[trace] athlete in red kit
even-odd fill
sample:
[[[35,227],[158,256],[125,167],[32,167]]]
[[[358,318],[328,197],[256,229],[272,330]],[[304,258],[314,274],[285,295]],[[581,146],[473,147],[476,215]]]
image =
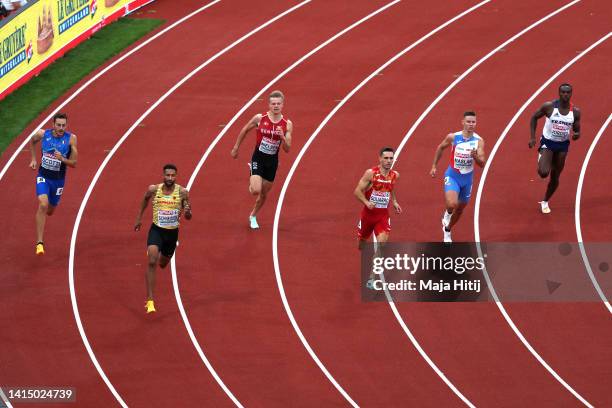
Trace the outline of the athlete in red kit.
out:
[[[393,206],[396,213],[401,215],[402,209],[397,201],[394,190],[395,184],[399,178],[399,172],[391,170],[394,159],[394,149],[385,146],[379,153],[379,165],[365,171],[354,192],[358,200],[364,204],[358,226],[359,249],[362,250],[373,231],[378,242],[376,256],[380,256],[382,247],[387,242],[391,228],[388,207],[390,202]],[[367,284],[368,288],[372,288],[373,280],[372,274]]]
[[[269,96],[269,111],[265,113],[256,115],[243,127],[230,154],[235,160],[238,156],[238,150],[248,132],[256,127],[256,143],[250,164],[250,173],[249,192],[256,197],[255,205],[249,216],[250,229],[259,229],[256,216],[263,205],[273,184],[278,166],[278,155],[281,145],[285,152],[289,152],[291,145],[291,139],[293,127],[292,122],[282,114],[284,103],[284,94],[280,91],[273,91]]]

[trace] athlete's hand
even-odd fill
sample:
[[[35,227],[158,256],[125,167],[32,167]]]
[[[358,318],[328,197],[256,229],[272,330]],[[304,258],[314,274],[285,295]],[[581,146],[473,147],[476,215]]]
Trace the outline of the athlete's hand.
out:
[[[55,158],[63,162],[63,159],[64,157],[59,151],[55,150],[54,154]]]
[[[190,204],[186,204],[184,207],[184,212],[185,218],[186,220],[190,220],[192,217],[191,207]]]
[[[37,166],[37,163],[36,159],[32,159],[29,165],[30,168],[34,170],[36,170]]]
[[[141,225],[142,225],[140,220],[137,220],[134,226],[134,230],[137,232],[140,231],[141,227]]]
[[[402,213],[402,209],[400,205],[396,202],[394,202],[393,205],[395,209],[395,211],[397,214],[401,214]]]
[[[231,153],[232,158],[237,159],[238,157],[238,147],[234,146],[232,149],[230,155]]]
[[[479,156],[478,155],[477,149],[472,149],[470,152],[471,157],[474,159],[475,159]]]
[[[371,202],[367,202],[366,206],[369,210],[373,210],[375,208],[375,204]]]
[[[576,134],[575,132],[572,136],[572,140],[575,141],[579,139],[580,138],[580,134]]]
[[[437,172],[436,166],[432,166],[432,167],[430,171],[430,175],[433,179],[436,175],[436,171]]]
[[[530,149],[534,147],[536,143],[536,141],[535,137],[531,137],[529,141],[528,145]]]

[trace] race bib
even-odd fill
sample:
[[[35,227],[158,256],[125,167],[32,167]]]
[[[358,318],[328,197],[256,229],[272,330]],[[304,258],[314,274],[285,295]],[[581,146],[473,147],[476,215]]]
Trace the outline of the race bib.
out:
[[[42,157],[42,159],[41,166],[46,169],[52,171],[60,171],[60,169],[62,162],[56,158],[53,154],[45,153],[44,153]]]
[[[551,132],[550,138],[555,141],[561,142],[569,139],[570,131],[570,126],[566,124],[562,123],[552,123]]]
[[[259,151],[263,153],[272,155],[277,153],[278,152],[281,141],[282,140],[277,140],[271,139],[265,136],[264,136],[261,141],[260,145],[259,146]]]
[[[468,173],[473,171],[473,159],[471,155],[472,145],[471,143],[466,147],[468,148],[458,145],[456,148],[454,154],[454,168],[463,174]]]
[[[369,201],[375,205],[375,208],[388,208],[391,193],[389,192],[383,192],[374,190],[371,195]]]
[[[179,216],[180,212],[177,208],[173,210],[158,210],[158,226],[164,228],[174,228],[178,227],[179,223]]]

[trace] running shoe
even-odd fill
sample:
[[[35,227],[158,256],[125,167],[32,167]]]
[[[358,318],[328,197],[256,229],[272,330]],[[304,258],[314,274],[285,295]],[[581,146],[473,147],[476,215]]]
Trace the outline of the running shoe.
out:
[[[147,315],[149,313],[156,312],[155,306],[154,305],[154,301],[152,300],[148,300],[145,305]]]
[[[452,214],[447,214],[449,213],[445,210],[443,214],[442,221],[442,223],[443,227],[447,227],[450,223],[450,221]]]
[[[551,212],[551,210],[548,204],[548,201],[542,201],[540,202],[541,206],[541,211],[543,214],[547,214]]]
[[[43,242],[38,242],[36,245],[35,250],[36,248],[36,255],[44,255],[45,251],[44,252],[44,247]]]
[[[249,216],[249,221],[251,230],[252,229],[259,229],[259,225],[258,224],[255,216]]]
[[[446,243],[452,243],[451,232],[452,231],[447,231],[445,226],[442,226],[443,234],[443,242]]]

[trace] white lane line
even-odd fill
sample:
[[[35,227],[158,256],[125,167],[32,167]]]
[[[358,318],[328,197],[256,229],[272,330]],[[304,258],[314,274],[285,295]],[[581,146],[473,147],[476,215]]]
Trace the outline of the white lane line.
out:
[[[114,67],[153,41],[187,20],[210,7],[220,2],[222,0],[215,0],[205,5],[177,21],[145,41],[116,60],[90,79],[69,96],[40,123],[33,132],[29,134],[12,155],[0,172],[0,180],[1,180],[18,155],[27,145],[31,137],[37,130],[41,128],[58,112],[69,103],[94,82]]]
[[[184,83],[204,68],[224,54],[250,37],[288,14],[305,5],[311,2],[311,0],[305,0],[273,18],[246,34],[211,57],[192,71],[172,87],[161,97],[144,113],[137,120],[119,140],[114,146],[99,167],[90,184],[85,194],[79,209],[75,222],[71,238],[69,260],[69,282],[73,311],[76,323],[84,345],[97,371],[117,400],[124,407],[128,407],[107,377],[96,358],[85,333],[81,320],[77,304],[74,279],[74,263],[76,243],[79,228],[84,211],[93,190],[97,182],[109,161],[123,143],[145,118]]]
[[[193,172],[187,185],[187,189],[191,188],[196,178],[209,155],[221,139],[242,114],[255,102],[259,99],[264,92],[271,87],[287,74],[307,59],[343,35],[375,16],[381,13],[392,6],[400,2],[400,0],[394,0],[366,16],[339,32],[335,35],[319,45],[296,61],[283,71],[267,84],[244,105],[224,127],[207,149]],[[357,406],[352,399],[329,372],[322,363],[311,348],[306,347],[311,357],[317,364],[327,378],[351,405]],[[177,299],[181,299],[178,293],[178,278],[174,261],[171,265],[173,278],[177,283],[176,291]],[[192,340],[198,351],[200,348],[194,334]],[[189,325],[186,313],[184,318],[186,325]],[[300,338],[304,344],[305,339]],[[188,327],[191,337],[192,333]]]
[[[288,316],[294,328],[300,339],[311,356],[317,357],[304,336],[296,321],[287,299],[282,280],[278,257],[278,231],[281,212],[286,192],[293,176],[302,158],[310,146],[323,128],[339,110],[343,106],[347,103],[349,99],[365,86],[370,80],[374,78],[386,68],[414,48],[449,25],[482,6],[490,2],[490,0],[485,0],[468,9],[449,20],[428,33],[394,56],[373,72],[342,99],[319,125],[312,135],[308,139],[296,158],[291,167],[281,190],[275,213],[273,233],[273,257],[277,283],[282,301]],[[468,405],[472,406],[469,402],[446,377],[425,353],[416,340],[410,333],[406,325],[400,322],[409,338],[415,347],[432,368],[457,396]],[[316,359],[317,364],[324,369],[323,364]]]
[[[405,333],[419,353],[451,390],[470,408],[476,408],[474,404],[457,389],[456,387],[437,366],[422,347],[403,319],[396,306],[388,289],[384,284],[386,281],[383,272],[380,276],[383,286],[385,296],[396,319]],[[376,246],[376,238],[373,234],[373,240]]]
[[[1,387],[0,388],[0,399],[6,407],[7,408],[13,408],[9,400],[4,393]],[[2,405],[1,403],[0,405]]]
[[[480,241],[479,219],[480,205],[483,190],[488,172],[495,155],[501,144],[512,127],[519,117],[538,95],[560,75],[580,59],[593,49],[608,39],[612,33],[608,33],[603,37],[576,56],[548,79],[523,105],[517,112],[501,134],[493,148],[485,165],[478,188],[476,199],[474,220],[475,238],[479,255],[483,257]],[[507,322],[514,332],[524,345],[548,372],[585,406],[592,407],[592,405],[577,392],[564,380],[551,367],[536,351],[526,339],[514,323],[507,312],[498,297],[493,287],[486,268],[483,268],[484,276],[492,296],[497,306]]]
[[[581,205],[581,199],[583,184],[587,168],[592,154],[599,140],[610,123],[612,119],[612,114],[610,114],[607,119],[598,132],[591,144],[582,166],[579,178],[576,196],[575,207],[575,222],[577,238],[583,261],[588,274],[596,290],[609,312],[612,313],[612,307],[602,290],[593,272],[585,250],[581,228],[581,219],[580,215]]]
[[[446,88],[421,114],[408,131],[400,143],[395,154],[395,163],[396,163],[403,148],[419,126],[427,116],[442,99],[464,79],[486,61],[490,58],[495,55],[501,50],[528,32],[560,13],[579,2],[581,0],[574,0],[543,17],[511,37],[492,50],[465,71]],[[412,338],[412,334],[405,327],[405,323],[401,317],[388,291],[384,292],[396,318],[408,336]],[[514,329],[514,324],[511,320],[507,323]],[[509,315],[506,320],[510,320]],[[520,337],[523,335],[516,334]]]
[[[58,112],[69,103],[94,82],[113,68],[147,45],[174,28],[203,11],[220,2],[222,0],[215,0],[201,7],[173,23],[120,57],[91,78],[69,96],[38,125],[33,132],[29,134],[12,155],[0,172],[0,181],[2,179],[18,155],[27,145],[30,138],[38,129],[42,127]],[[7,400],[8,407],[12,407]]]
[[[193,331],[183,305],[180,293],[177,276],[175,272],[176,268],[176,255],[171,259],[172,277],[173,287],[175,296],[179,309],[180,314],[190,338],[199,356],[217,383],[237,407],[244,408],[243,406],[230,390],[224,383],[206,356],[199,343]]]

